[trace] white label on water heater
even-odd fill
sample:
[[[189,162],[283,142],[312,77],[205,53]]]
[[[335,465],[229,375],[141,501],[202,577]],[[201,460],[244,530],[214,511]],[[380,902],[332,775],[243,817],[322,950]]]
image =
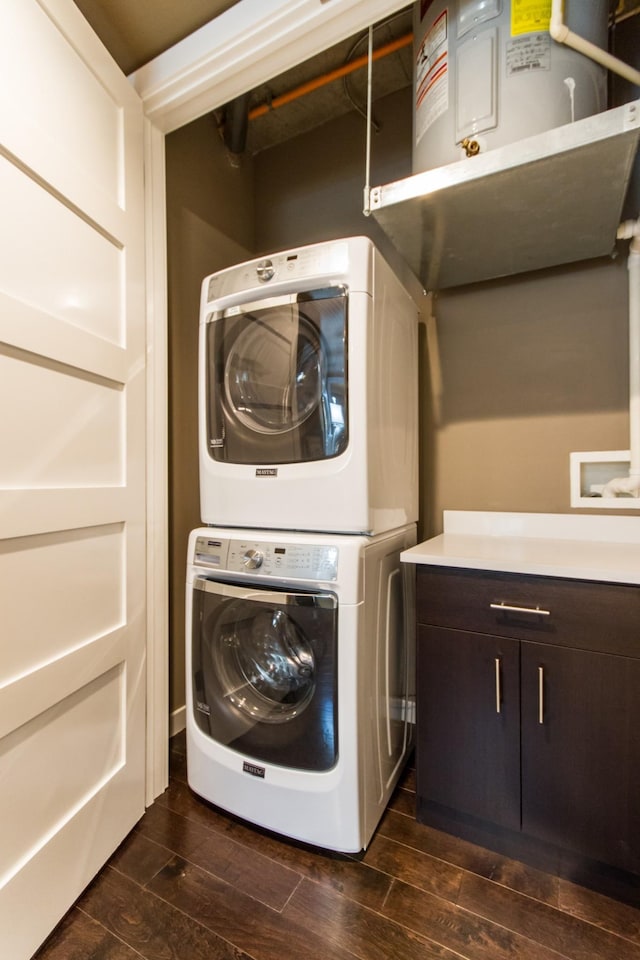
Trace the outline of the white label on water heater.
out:
[[[416,75],[415,134],[417,143],[432,124],[447,111],[449,104],[448,79],[449,70],[448,31],[448,11],[446,7],[428,29],[418,50],[416,66]]]
[[[551,37],[547,34],[529,34],[529,35],[512,39],[506,45],[506,70],[507,76],[513,76],[518,74],[541,70],[551,70]]]

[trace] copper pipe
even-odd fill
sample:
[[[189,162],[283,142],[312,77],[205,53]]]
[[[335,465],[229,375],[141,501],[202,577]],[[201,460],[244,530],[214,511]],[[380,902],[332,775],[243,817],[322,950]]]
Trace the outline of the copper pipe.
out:
[[[261,116],[272,110],[276,109],[359,69],[368,64],[368,54],[357,57],[351,62],[317,77],[283,94],[276,97],[269,103],[252,108],[249,112],[249,121]],[[372,60],[377,60],[409,45],[413,40],[413,33],[407,33],[401,37],[382,46],[373,52]]]

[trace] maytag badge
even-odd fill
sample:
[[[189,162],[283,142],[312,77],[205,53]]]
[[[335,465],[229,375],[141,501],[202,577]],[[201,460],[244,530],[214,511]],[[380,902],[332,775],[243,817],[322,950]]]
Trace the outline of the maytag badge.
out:
[[[255,473],[256,477],[261,477],[265,478],[270,477],[277,477],[278,473],[278,468],[257,468]]]
[[[243,764],[243,772],[246,772],[256,777],[263,778],[263,780],[265,776],[265,772],[266,768],[244,761]]]

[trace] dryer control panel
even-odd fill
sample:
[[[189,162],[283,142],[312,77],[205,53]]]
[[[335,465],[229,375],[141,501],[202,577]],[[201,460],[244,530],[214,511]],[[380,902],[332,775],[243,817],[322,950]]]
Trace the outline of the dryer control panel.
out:
[[[286,282],[290,288],[298,282],[307,283],[310,279],[317,283],[326,284],[328,278],[344,278],[349,268],[349,244],[343,240],[314,245],[280,253],[232,267],[214,274],[205,281],[207,290],[206,299],[208,303],[239,293],[246,299],[247,292],[256,288],[277,286],[278,282]]]
[[[199,536],[196,541],[194,563],[204,567],[230,573],[259,574],[260,578],[271,577],[317,581],[336,581],[338,572],[338,547],[328,544],[312,544],[282,541],[272,542],[243,539],[220,538]]]

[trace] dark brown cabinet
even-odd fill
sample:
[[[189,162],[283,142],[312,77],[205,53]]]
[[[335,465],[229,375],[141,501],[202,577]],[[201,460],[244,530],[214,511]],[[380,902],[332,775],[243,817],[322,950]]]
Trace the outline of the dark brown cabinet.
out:
[[[520,734],[519,644],[515,641],[437,627],[420,625],[418,629],[418,737],[417,794],[444,806],[515,829],[520,829]],[[500,678],[498,690],[497,670]]]
[[[417,612],[418,627],[417,768],[418,819],[437,825],[458,824],[456,832],[476,838],[463,827],[481,827],[489,837],[498,830],[529,844],[571,854],[640,874],[640,589],[631,586],[425,566],[418,567]]]
[[[593,859],[638,872],[640,860],[640,660],[582,650],[521,643],[521,680],[522,726],[521,730],[522,832],[580,853]]]

